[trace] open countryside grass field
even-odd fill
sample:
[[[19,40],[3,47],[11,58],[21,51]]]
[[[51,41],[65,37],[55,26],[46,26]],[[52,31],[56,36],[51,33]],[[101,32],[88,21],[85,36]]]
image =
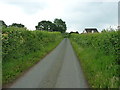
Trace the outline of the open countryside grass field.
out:
[[[72,34],[70,37],[71,42],[75,50],[80,61],[84,72],[90,85],[90,87],[95,88],[120,88],[120,54],[119,52],[120,48],[120,39],[119,34],[120,36],[120,31],[114,32],[115,31],[111,32],[100,33],[86,34],[82,34],[80,35],[76,34]]]

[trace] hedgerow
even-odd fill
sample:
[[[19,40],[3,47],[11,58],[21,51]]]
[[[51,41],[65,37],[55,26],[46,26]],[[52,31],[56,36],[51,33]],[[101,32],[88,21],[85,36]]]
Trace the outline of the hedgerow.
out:
[[[63,37],[60,32],[50,32],[35,30],[37,31],[30,31],[23,28],[19,28],[11,27],[9,28],[3,28],[2,33],[2,49],[3,73],[3,84],[9,83],[10,82],[15,79],[23,72],[28,68],[35,64],[36,63],[44,56],[59,44]]]
[[[120,84],[120,56],[119,58],[120,54],[119,52],[120,48],[120,36],[119,38],[120,33],[119,31],[116,31],[112,32],[99,33],[87,34],[82,34],[78,35],[76,34],[72,34],[70,37],[72,44],[77,54],[83,68],[83,70],[88,80],[88,82],[92,88],[118,88]]]

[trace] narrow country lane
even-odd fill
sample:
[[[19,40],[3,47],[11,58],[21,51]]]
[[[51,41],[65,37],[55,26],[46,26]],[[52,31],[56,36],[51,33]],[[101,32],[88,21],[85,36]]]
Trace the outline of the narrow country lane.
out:
[[[76,56],[70,43],[69,39],[64,39],[55,49],[42,60],[37,64],[21,77],[15,82],[14,83],[10,88],[88,88],[88,85],[86,81],[82,71],[78,60]]]

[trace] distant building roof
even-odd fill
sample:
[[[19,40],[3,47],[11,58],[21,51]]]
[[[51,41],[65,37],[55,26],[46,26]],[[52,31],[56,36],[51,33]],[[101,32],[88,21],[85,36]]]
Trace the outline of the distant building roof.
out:
[[[99,31],[95,28],[84,28],[86,29],[82,32],[90,33],[94,33]]]

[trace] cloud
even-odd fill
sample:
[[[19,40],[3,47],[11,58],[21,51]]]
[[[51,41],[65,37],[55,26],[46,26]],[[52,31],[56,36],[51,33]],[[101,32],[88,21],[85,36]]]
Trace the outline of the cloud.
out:
[[[31,0],[27,1],[29,0],[7,0],[9,1],[5,0],[4,3],[6,3],[12,6],[18,7],[22,9],[24,12],[24,13],[28,14],[32,14],[36,13],[40,10],[43,10],[47,5],[44,1],[40,0],[40,2],[37,1],[37,2]]]
[[[77,31],[82,32],[85,27],[96,27],[101,30],[101,29],[106,28],[113,25],[113,26],[117,25],[118,16],[117,18],[118,12],[118,6],[117,2],[107,2],[107,1],[113,1],[111,0],[107,0],[106,2],[104,2],[101,0],[96,1],[94,0],[89,0],[89,3],[88,0],[82,1],[84,0],[1,0],[0,3],[0,9],[1,13],[0,15],[0,19],[4,20],[7,24],[11,24],[15,22],[24,24],[28,29],[35,29],[35,24],[36,26],[38,22],[44,20],[48,20],[52,21],[56,18],[60,18],[67,22],[66,23],[68,28],[67,32],[68,31]],[[115,1],[117,1],[118,0],[113,0]]]
[[[107,27],[104,26],[110,27],[108,26],[112,25],[117,25],[118,16],[117,18],[118,13],[117,10],[118,12],[117,4],[116,2],[112,3],[114,2],[86,2],[88,3],[84,2],[82,3],[75,4],[76,6],[69,8],[71,9],[67,12],[69,13],[68,17],[67,17],[70,23],[70,28],[72,28],[80,31],[80,32],[86,27],[96,27],[100,30]]]

